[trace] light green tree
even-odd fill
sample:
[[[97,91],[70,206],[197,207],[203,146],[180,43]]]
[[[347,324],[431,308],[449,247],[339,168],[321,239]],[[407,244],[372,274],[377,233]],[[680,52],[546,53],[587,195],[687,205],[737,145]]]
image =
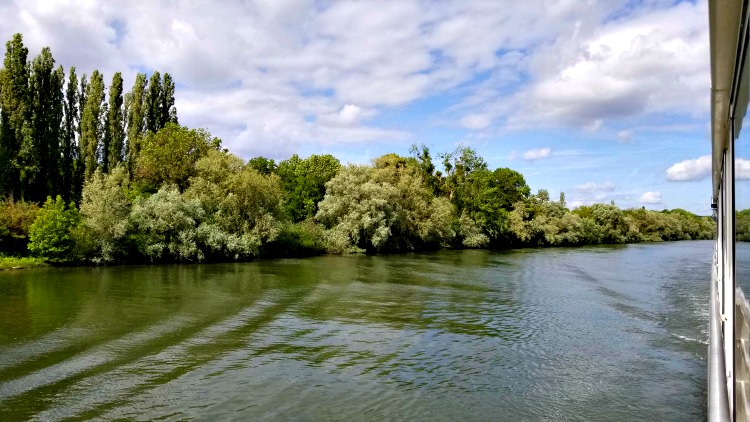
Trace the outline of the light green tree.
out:
[[[38,211],[36,219],[30,228],[28,249],[35,255],[49,261],[56,262],[68,260],[75,245],[73,231],[80,222],[80,216],[74,204],[67,207],[59,194],[54,200],[49,196],[42,208]]]

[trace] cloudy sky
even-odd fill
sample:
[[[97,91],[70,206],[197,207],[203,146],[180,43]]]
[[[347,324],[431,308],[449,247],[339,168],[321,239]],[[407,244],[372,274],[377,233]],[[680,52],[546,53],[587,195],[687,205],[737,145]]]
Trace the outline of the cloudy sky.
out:
[[[570,206],[615,200],[620,207],[683,208],[703,214],[710,213],[709,48],[706,1],[688,2],[654,0],[326,1],[285,0],[241,1],[160,0],[142,1],[62,0],[58,1],[0,0],[0,39],[7,40],[20,31],[32,57],[47,45],[60,65],[77,67],[79,75],[98,68],[108,82],[115,71],[123,72],[128,90],[137,72],[169,71],[177,83],[176,104],[181,124],[206,128],[221,139],[231,151],[246,158],[262,155],[280,160],[296,154],[331,153],[344,162],[365,163],[387,151],[407,155],[410,144],[426,144],[436,156],[461,144],[476,149],[492,167],[509,167],[521,172],[533,190],[547,188],[554,199],[563,190]],[[741,162],[749,176],[750,162]]]

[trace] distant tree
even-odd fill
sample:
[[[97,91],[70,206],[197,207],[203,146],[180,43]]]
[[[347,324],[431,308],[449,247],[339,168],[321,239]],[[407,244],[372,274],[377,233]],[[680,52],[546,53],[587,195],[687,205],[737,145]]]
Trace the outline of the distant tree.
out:
[[[398,167],[390,166],[379,168],[349,165],[326,184],[327,190],[325,197],[320,203],[316,219],[324,223],[329,229],[328,235],[329,249],[333,252],[410,250],[450,243],[455,235],[452,225],[453,219],[453,206],[444,198],[435,198],[418,175],[408,171],[399,171]]]
[[[298,222],[315,216],[319,202],[323,199],[326,191],[326,183],[334,177],[340,171],[341,167],[340,161],[331,155],[312,155],[304,160],[295,154],[290,159],[279,162],[277,173],[280,177],[287,198],[286,203],[287,212],[293,221]]]
[[[131,91],[127,96],[125,107],[127,110],[127,153],[128,169],[132,176],[135,169],[136,163],[141,149],[140,144],[142,138],[146,127],[145,122],[146,114],[144,96],[145,98],[146,75],[139,72],[136,76],[134,85]]]
[[[80,211],[87,231],[86,235],[90,238],[93,244],[92,255],[88,257],[96,263],[103,263],[114,262],[119,259],[123,259],[127,253],[125,237],[127,233],[128,221],[131,205],[126,195],[128,187],[128,178],[126,169],[121,164],[110,169],[110,174],[103,174],[101,169],[96,170],[91,180],[87,181],[83,189]]]
[[[158,125],[159,130],[168,123],[172,123],[176,124],[178,123],[174,97],[175,91],[175,85],[170,74],[168,73],[164,73],[162,81],[162,89],[159,101],[160,115]]]
[[[207,154],[209,149],[219,149],[221,141],[202,129],[191,130],[169,122],[165,127],[155,133],[149,132],[142,141],[142,145],[137,162],[134,179],[138,182],[144,184],[146,190],[154,191],[164,184],[174,184],[181,190],[187,189],[189,178],[196,175],[196,162]]]
[[[198,226],[206,214],[198,201],[185,198],[174,185],[166,185],[153,195],[136,199],[129,217],[129,224],[133,229],[132,241],[136,246],[139,252],[153,262],[168,259],[175,259],[181,261],[202,261],[205,257],[198,244]]]
[[[123,155],[125,136],[125,131],[123,109],[123,81],[120,71],[114,74],[109,93],[109,104],[106,122],[104,140],[104,146],[102,154],[102,168],[103,172],[107,173],[111,167],[115,166],[123,161]]]
[[[40,54],[32,62],[29,83],[29,91],[31,102],[30,122],[24,130],[24,137],[17,159],[20,175],[20,180],[24,197],[34,201],[42,202],[48,195],[57,195],[60,185],[60,133],[62,117],[64,71],[60,68],[54,70],[54,59],[49,48],[45,47]]]
[[[23,36],[17,33],[6,44],[6,50],[3,67],[0,71],[0,194],[21,197],[21,188],[19,166],[17,159],[25,135],[30,129],[31,101],[29,90],[29,68],[27,62],[28,50],[23,44]]]
[[[35,255],[52,262],[60,262],[69,259],[75,245],[73,231],[80,222],[80,216],[74,204],[67,207],[59,194],[54,201],[50,196],[38,212],[36,219],[30,228],[28,249]]]
[[[88,85],[85,97],[86,101],[82,114],[81,121],[81,136],[79,145],[80,155],[82,157],[84,172],[84,180],[89,180],[99,165],[98,155],[101,145],[104,132],[104,116],[106,111],[105,96],[105,88],[102,75],[96,70],[91,75],[90,85]]]
[[[62,176],[62,188],[61,195],[65,201],[78,200],[82,180],[78,180],[76,165],[78,156],[76,139],[77,127],[79,119],[78,98],[78,82],[75,67],[71,67],[65,92],[65,97],[63,105],[64,117],[61,130]]]
[[[163,90],[160,73],[156,70],[150,77],[144,100],[144,106],[146,129],[148,132],[155,133],[159,130],[162,122],[162,108]]]
[[[257,171],[262,174],[267,175],[271,174],[276,172],[277,166],[274,160],[259,156],[260,157],[254,157],[248,160],[247,166]]]
[[[16,201],[8,198],[6,199],[0,199],[0,253],[22,255],[26,253],[30,228],[35,220],[39,207],[34,203],[20,200]]]

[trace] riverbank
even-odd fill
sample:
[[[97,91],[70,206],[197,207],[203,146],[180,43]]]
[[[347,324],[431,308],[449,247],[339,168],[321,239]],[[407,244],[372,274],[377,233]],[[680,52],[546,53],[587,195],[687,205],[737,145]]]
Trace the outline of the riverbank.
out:
[[[15,270],[31,268],[46,267],[50,265],[43,260],[43,259],[31,257],[12,257],[0,256],[0,271],[11,270]]]

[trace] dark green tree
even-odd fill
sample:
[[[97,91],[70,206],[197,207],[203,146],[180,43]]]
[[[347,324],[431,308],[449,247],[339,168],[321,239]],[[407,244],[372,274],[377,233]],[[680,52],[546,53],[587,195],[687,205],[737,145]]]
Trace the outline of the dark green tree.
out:
[[[90,84],[87,89],[85,106],[82,112],[81,123],[80,154],[83,162],[84,174],[84,180],[89,180],[98,166],[98,153],[102,140],[104,131],[103,118],[103,110],[105,107],[105,89],[102,75],[96,70],[92,73]]]
[[[287,212],[293,221],[297,222],[314,217],[318,209],[317,205],[324,197],[326,190],[325,184],[335,176],[341,169],[340,161],[331,155],[312,155],[305,159],[301,159],[295,154],[289,159],[279,163],[277,173],[280,177],[287,196],[286,207]]]
[[[6,43],[6,51],[3,68],[0,72],[0,194],[21,197],[20,177],[17,159],[24,136],[24,127],[29,125],[31,109],[29,90],[29,70],[27,62],[28,50],[23,44],[22,34],[15,34],[11,40]]]
[[[175,95],[175,85],[170,74],[165,72],[163,76],[161,95],[160,96],[160,113],[158,125],[158,129],[163,128],[168,123],[178,123],[176,111],[174,93]]]
[[[149,132],[142,142],[142,148],[138,159],[134,178],[142,190],[149,191],[156,191],[164,184],[175,184],[183,191],[188,185],[189,178],[196,174],[195,162],[206,155],[209,149],[220,149],[221,140],[212,136],[204,130],[191,130],[169,122],[165,127],[155,133]]]
[[[146,84],[146,74],[140,73],[136,75],[134,86],[127,96],[125,107],[127,111],[127,159],[128,169],[131,174],[134,172],[140,149],[140,143],[144,134],[145,126],[145,119],[144,100]]]
[[[247,166],[255,170],[264,175],[268,175],[276,172],[277,166],[275,160],[262,157],[254,157],[248,160]]]
[[[65,99],[63,105],[64,117],[61,130],[61,152],[62,156],[61,169],[61,182],[62,184],[61,195],[66,202],[79,199],[82,180],[77,179],[77,160],[78,154],[76,142],[77,125],[79,120],[78,97],[78,82],[75,67],[71,67],[65,92]]]
[[[145,120],[147,132],[155,133],[160,129],[160,125],[162,121],[161,104],[163,93],[163,89],[159,72],[155,71],[150,77],[144,101]]]
[[[121,73],[117,72],[114,76],[109,91],[109,103],[104,136],[102,159],[102,170],[106,173],[112,168],[123,161],[123,152],[125,137],[125,132],[123,110],[123,81]]]
[[[25,132],[31,136],[25,136],[18,156],[18,160],[23,194],[24,198],[41,203],[48,195],[57,195],[61,189],[61,154],[60,150],[61,128],[63,109],[63,93],[64,73],[61,67],[54,69],[54,61],[49,47],[45,47],[40,54],[32,61],[30,77],[31,119],[30,129]]]

